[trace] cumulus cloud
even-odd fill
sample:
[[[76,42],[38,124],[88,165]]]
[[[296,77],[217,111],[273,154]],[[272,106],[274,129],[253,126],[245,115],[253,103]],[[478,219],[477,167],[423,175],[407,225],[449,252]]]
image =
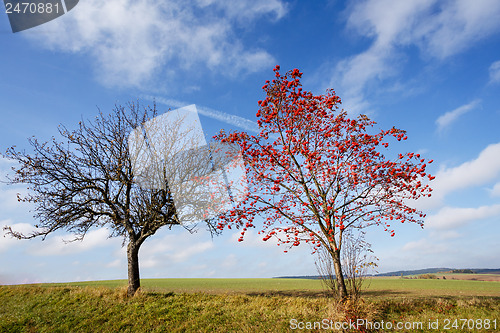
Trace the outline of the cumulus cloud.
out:
[[[431,55],[442,59],[460,52],[470,47],[473,43],[481,40],[500,30],[500,21],[497,19],[500,14],[500,2],[493,0],[457,0],[455,1],[427,1],[428,7],[425,14],[414,28],[411,37],[421,48],[423,52],[427,52]]]
[[[183,233],[171,234],[166,234],[161,237],[149,239],[142,247],[140,254],[140,265],[144,268],[159,267],[172,262],[177,263],[185,262],[190,259],[214,248],[213,240],[208,240],[201,234],[191,234],[187,232],[181,232]],[[164,233],[169,232],[165,230]]]
[[[232,234],[229,242],[236,246],[246,248],[267,248],[265,249],[277,248],[279,249],[278,243],[279,243],[276,237],[271,237],[268,241],[263,241],[265,234],[258,234],[258,231],[253,229],[246,231],[242,242],[237,241],[241,238],[241,231],[238,231]]]
[[[44,241],[32,245],[28,252],[32,255],[43,256],[50,256],[71,255],[88,251],[92,249],[112,244],[116,245],[121,244],[121,240],[117,238],[109,239],[110,231],[105,228],[100,228],[100,229],[89,231],[82,241],[75,241],[67,242],[72,239],[71,236],[52,236]]]
[[[496,183],[490,191],[490,195],[496,197],[500,197],[500,182],[499,182],[497,183]]]
[[[6,226],[10,226],[14,230],[24,233],[29,233],[33,231],[34,227],[27,223],[15,223],[10,219],[0,220],[0,253],[4,252],[13,247],[21,245],[21,241],[6,234],[3,228]]]
[[[483,185],[495,180],[500,174],[500,143],[496,143],[488,146],[480,153],[478,157],[470,161],[468,161],[456,167],[441,169],[436,175],[436,179],[433,185],[436,194],[442,197],[447,194],[453,191],[466,188]]]
[[[369,105],[365,100],[365,90],[368,84],[377,80],[382,80],[398,74],[397,64],[401,60],[402,48],[411,45],[417,46],[424,57],[443,59],[464,51],[479,41],[491,35],[500,31],[500,2],[493,0],[460,0],[454,1],[420,0],[397,1],[391,0],[367,0],[358,2],[348,10],[347,27],[359,35],[373,39],[372,45],[365,51],[343,60],[336,66],[330,85],[340,83],[340,89],[347,105],[353,104],[358,113]]]
[[[382,53],[379,52],[380,48],[384,48],[384,46],[375,45],[367,51],[347,59],[340,61],[337,65],[335,72],[334,79],[331,83],[332,86],[339,83],[343,94],[343,103],[348,111],[352,113],[360,113],[369,106],[368,102],[364,100],[363,92],[367,83],[372,80],[377,79],[383,79],[395,73],[387,60],[389,49],[385,49]]]
[[[490,65],[489,70],[490,83],[493,83],[500,82],[500,60],[495,62]]]
[[[492,217],[500,217],[500,205],[492,205],[490,206],[483,206],[475,208],[445,207],[439,210],[437,214],[430,216],[426,219],[426,225],[428,228],[439,229],[452,229]]]
[[[8,177],[13,175],[11,168],[15,166],[18,167],[15,162],[4,157],[0,156],[0,218],[4,218],[2,213],[6,214],[11,214],[22,209],[23,212],[27,212],[33,208],[33,204],[24,202],[18,202],[18,194],[24,196],[28,193],[27,186],[17,184],[13,185],[9,185],[5,183],[7,181]],[[12,218],[12,215],[8,216]]]
[[[467,104],[459,107],[440,116],[436,121],[436,123],[440,132],[447,128],[461,116],[478,107],[481,101],[479,100],[475,100]]]
[[[418,252],[419,254],[434,255],[446,253],[449,251],[448,247],[442,243],[429,240],[424,238],[417,241],[412,241],[405,244],[402,249],[403,251]]]
[[[116,268],[124,266],[126,266],[127,262],[126,264],[125,256],[124,255],[122,259],[116,259],[112,261],[107,264],[106,265],[107,268]]]
[[[248,21],[253,20],[262,15],[269,15],[277,20],[281,18],[286,14],[287,10],[286,4],[278,0],[256,0],[252,1],[240,0],[198,0],[197,2],[200,6],[205,7],[213,6],[223,11],[228,17],[243,21]]]
[[[0,186],[0,211],[5,213],[6,212],[15,211],[19,209],[28,209],[32,207],[32,204],[24,203],[19,202],[17,198],[18,194],[26,195],[27,189],[20,186],[16,186],[15,188],[3,186]]]
[[[186,69],[199,65],[230,76],[245,72],[254,72],[271,65],[274,61],[273,57],[265,51],[257,48],[247,49],[235,34],[234,29],[242,20],[248,22],[263,16],[279,19],[286,13],[286,6],[279,0],[263,1],[196,1],[112,0],[106,1],[88,0],[79,3],[77,7],[62,18],[50,22],[36,29],[51,31],[44,34],[27,34],[51,49],[90,55],[95,65],[95,70],[103,84],[114,85],[139,86],[150,79],[159,71],[170,76],[175,76],[179,68]]]
[[[435,229],[434,231],[430,233],[430,236],[441,241],[448,240],[456,239],[462,237],[463,235],[455,230],[451,230]]]
[[[396,54],[396,47],[402,35],[408,32],[419,17],[420,13],[428,7],[430,1],[393,1],[389,0],[375,1],[361,1],[351,9],[347,24],[348,28],[352,29],[361,35],[375,39],[372,44],[366,51],[359,54],[340,61],[336,67],[332,83],[340,82],[340,87],[344,92],[343,96],[349,110],[358,113],[369,105],[363,98],[363,91],[368,83],[373,80],[381,80],[397,73],[395,66]],[[391,10],[387,10],[390,6]]]
[[[450,193],[460,190],[482,186],[490,186],[500,178],[500,159],[497,157],[500,156],[500,143],[495,143],[488,146],[480,152],[478,156],[457,166],[451,167],[441,167],[439,171],[432,175],[436,177],[430,184],[433,190],[431,198],[421,198],[416,201],[412,201],[411,204],[421,210],[434,209],[442,206],[444,198]],[[494,196],[495,191],[489,192]]]
[[[11,173],[11,169],[14,165],[15,167],[15,162],[0,155],[0,180],[5,182],[7,175]]]

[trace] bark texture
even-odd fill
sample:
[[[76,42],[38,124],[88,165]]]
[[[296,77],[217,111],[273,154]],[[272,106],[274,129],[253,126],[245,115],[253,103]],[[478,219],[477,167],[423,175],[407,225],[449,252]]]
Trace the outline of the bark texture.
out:
[[[139,288],[140,286],[139,260],[138,255],[139,249],[140,247],[134,241],[130,241],[127,247],[128,271],[128,283],[127,296],[133,296]]]

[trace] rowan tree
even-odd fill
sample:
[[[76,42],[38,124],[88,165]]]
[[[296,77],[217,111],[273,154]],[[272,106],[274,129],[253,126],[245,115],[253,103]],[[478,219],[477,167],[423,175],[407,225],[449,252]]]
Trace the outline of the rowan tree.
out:
[[[410,206],[410,202],[423,196],[430,196],[431,188],[426,183],[434,178],[426,172],[426,161],[419,154],[405,153],[391,159],[382,154],[389,146],[388,138],[399,141],[407,139],[405,131],[393,127],[388,130],[374,130],[375,122],[363,115],[352,118],[343,110],[338,110],[341,100],[331,88],[323,95],[315,95],[302,89],[300,80],[303,74],[296,68],[281,76],[279,66],[275,66],[275,79],[266,82],[263,88],[266,98],[258,102],[257,122],[261,132],[256,136],[243,132],[221,133],[215,137],[222,142],[239,145],[242,151],[248,182],[248,195],[244,201],[222,216],[218,228],[235,225],[242,228],[240,242],[248,228],[253,227],[256,216],[263,219],[263,228],[259,232],[265,241],[273,237],[288,250],[302,243],[308,243],[315,247],[324,247],[332,258],[340,297],[345,298],[347,294],[341,260],[341,251],[346,230],[350,228],[365,228],[376,224],[394,236],[393,224],[397,222],[411,222],[423,225],[424,213]]]
[[[81,121],[76,130],[70,130],[63,126],[59,127],[59,140],[53,137],[50,141],[41,143],[35,138],[28,139],[33,152],[20,151],[13,147],[7,150],[4,156],[18,163],[13,169],[14,173],[8,179],[9,184],[23,184],[29,186],[29,193],[25,196],[18,195],[18,201],[34,203],[34,217],[38,222],[34,231],[29,234],[23,234],[8,227],[5,228],[11,235],[20,239],[28,239],[41,236],[43,238],[57,230],[63,230],[75,234],[75,240],[82,240],[92,227],[108,227],[111,231],[110,237],[122,237],[127,245],[128,271],[128,296],[134,295],[140,286],[139,263],[139,249],[145,240],[156,233],[161,227],[179,225],[191,231],[195,229],[196,223],[186,224],[179,220],[170,189],[165,178],[145,177],[134,173],[140,160],[137,155],[141,154],[140,146],[130,149],[130,132],[158,115],[155,106],[141,109],[138,104],[129,103],[127,107],[118,106],[108,115],[101,113],[93,121]],[[155,136],[163,135],[163,163],[169,162],[177,168],[177,179],[188,177],[194,173],[204,174],[206,166],[197,162],[195,154],[169,154],[169,148],[176,144],[179,138],[190,134],[179,130],[179,123],[174,122],[170,124],[162,124],[162,132],[158,131]],[[165,164],[151,164],[155,175],[165,171]],[[210,231],[216,231],[212,220],[205,220]],[[145,183],[148,179],[152,182],[151,186]]]

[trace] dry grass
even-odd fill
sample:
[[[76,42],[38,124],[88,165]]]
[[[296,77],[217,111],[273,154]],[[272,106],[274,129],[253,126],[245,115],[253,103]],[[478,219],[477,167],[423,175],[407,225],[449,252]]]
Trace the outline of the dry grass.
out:
[[[26,286],[2,286],[0,292],[0,332],[203,332],[291,332],[292,319],[303,325],[320,325],[362,320],[369,322],[418,322],[427,323],[431,320],[443,320],[447,318],[498,319],[500,312],[500,297],[413,297],[409,296],[396,298],[373,297],[356,302],[341,303],[321,295],[245,294],[169,293],[141,291],[133,298],[126,298],[126,287],[109,288],[105,287],[48,287]],[[356,329],[347,329],[346,332],[372,331],[365,325]],[[429,330],[407,330],[407,332],[425,332]],[[462,332],[451,329],[446,332]]]

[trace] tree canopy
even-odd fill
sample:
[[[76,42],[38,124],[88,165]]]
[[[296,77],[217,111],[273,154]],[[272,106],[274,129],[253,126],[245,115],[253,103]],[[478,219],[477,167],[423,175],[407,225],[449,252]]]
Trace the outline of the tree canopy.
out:
[[[222,142],[240,145],[245,162],[249,193],[244,202],[222,216],[218,227],[222,230],[225,226],[236,225],[242,227],[241,242],[248,227],[253,227],[257,216],[263,219],[264,225],[261,231],[264,242],[272,237],[287,249],[305,242],[315,247],[324,247],[332,256],[339,285],[341,298],[346,296],[340,257],[345,230],[349,228],[365,228],[372,225],[380,225],[394,237],[394,222],[411,222],[423,225],[424,213],[410,206],[410,201],[429,195],[432,190],[426,182],[434,178],[425,172],[428,162],[418,154],[412,153],[399,154],[395,159],[388,158],[383,153],[389,146],[389,139],[403,141],[407,139],[405,131],[394,127],[388,130],[373,131],[375,123],[364,115],[350,117],[346,111],[338,109],[341,102],[334,90],[329,90],[323,95],[315,95],[302,89],[300,80],[303,74],[296,68],[281,76],[278,65],[274,70],[275,78],[262,86],[267,97],[260,101],[257,115],[260,132],[257,136],[244,132],[220,133],[216,138]]]
[[[30,202],[35,205],[34,217],[38,222],[34,231],[29,234],[23,234],[6,227],[9,233],[18,238],[44,237],[57,230],[63,230],[74,234],[76,239],[83,239],[88,231],[94,227],[107,227],[111,232],[110,237],[122,237],[127,244],[129,295],[133,295],[140,285],[138,257],[139,248],[147,238],[155,234],[161,227],[179,225],[193,231],[196,224],[182,223],[172,197],[170,187],[165,178],[142,177],[138,182],[137,166],[140,149],[130,149],[130,133],[158,115],[156,106],[141,108],[139,104],[129,103],[126,107],[118,106],[109,114],[100,113],[93,121],[80,121],[76,130],[71,130],[64,126],[59,126],[59,138],[53,137],[49,142],[39,142],[35,137],[28,140],[33,152],[19,151],[13,146],[6,151],[5,157],[18,162],[9,179],[9,184],[28,184],[30,192],[25,196],[18,195],[19,201]],[[163,153],[163,163],[153,166],[164,173],[166,160],[175,160],[174,165],[185,167],[178,169],[177,178],[186,177],[184,173],[203,172],[207,166],[196,163],[192,154],[169,154],[168,148]],[[181,119],[177,119],[168,126],[164,124],[162,128],[164,147],[171,147],[190,129],[179,131]],[[211,220],[206,220],[209,230],[216,231]],[[150,181],[152,186],[145,186],[144,181]],[[159,187],[157,182],[164,182]]]

